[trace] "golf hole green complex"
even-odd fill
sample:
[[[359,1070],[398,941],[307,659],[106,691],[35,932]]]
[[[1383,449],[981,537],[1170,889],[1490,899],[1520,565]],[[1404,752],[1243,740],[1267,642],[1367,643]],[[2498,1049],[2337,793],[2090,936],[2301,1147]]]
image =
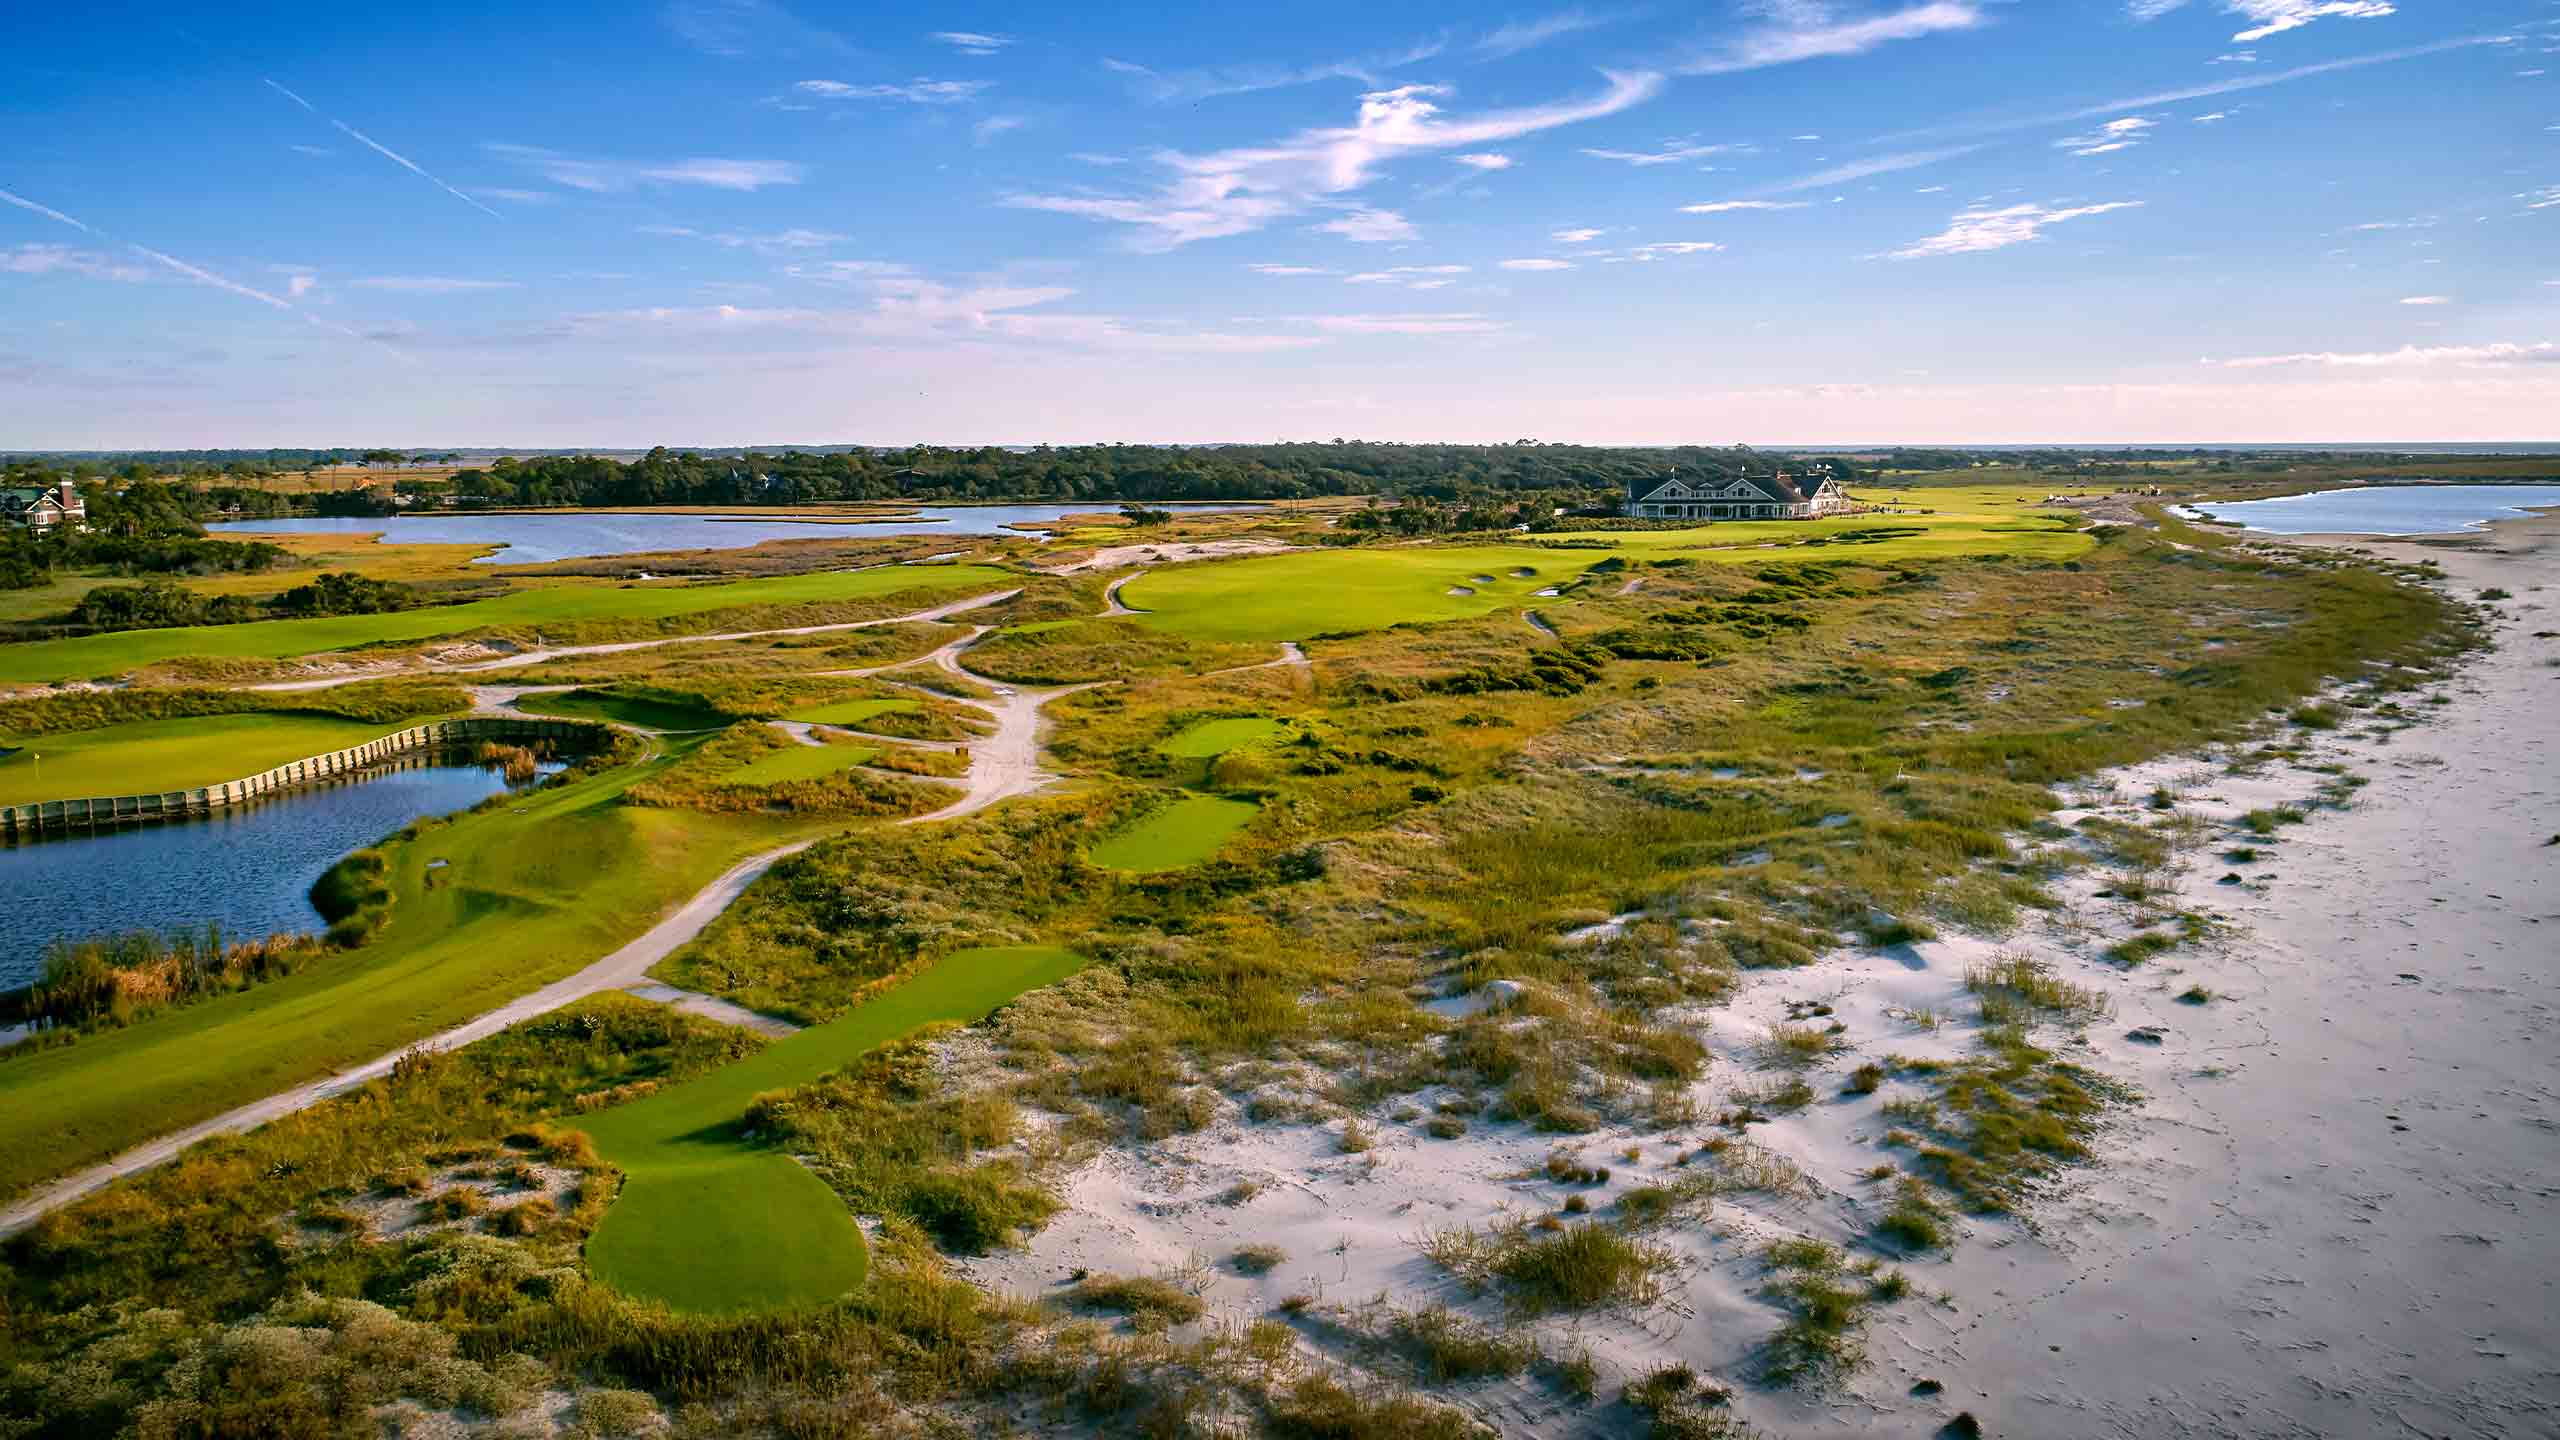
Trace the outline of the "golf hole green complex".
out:
[[[788,1157],[739,1137],[736,1124],[759,1094],[809,1083],[928,1023],[976,1021],[1016,997],[1074,974],[1086,961],[1065,949],[1038,946],[965,950],[945,957],[908,981],[836,1020],[778,1041],[742,1062],[581,1122],[601,1155],[624,1172],[624,1186],[586,1246],[592,1272],[618,1290],[686,1312],[721,1314],[824,1303],[861,1285],[868,1265],[864,1240],[843,1200],[820,1178]]]
[[[1259,716],[1217,718],[1195,722],[1156,746],[1159,752],[1175,758],[1212,759],[1229,751],[1262,743],[1280,737],[1286,729],[1278,720]]]
[[[1139,818],[1096,845],[1091,852],[1092,863],[1102,868],[1137,873],[1153,873],[1185,868],[1212,859],[1234,833],[1252,819],[1260,808],[1254,801],[1186,792],[1182,797]]]

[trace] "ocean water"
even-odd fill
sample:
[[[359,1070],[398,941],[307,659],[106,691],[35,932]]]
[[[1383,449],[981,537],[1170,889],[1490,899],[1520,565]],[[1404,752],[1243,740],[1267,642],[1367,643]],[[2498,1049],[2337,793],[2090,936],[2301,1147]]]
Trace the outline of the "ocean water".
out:
[[[2483,528],[2488,522],[2527,514],[2529,507],[2560,507],[2560,484],[2453,485],[2413,484],[2368,486],[2252,501],[2207,503],[2189,508],[2195,513],[2273,534],[2345,533],[2387,535],[2443,534]]]

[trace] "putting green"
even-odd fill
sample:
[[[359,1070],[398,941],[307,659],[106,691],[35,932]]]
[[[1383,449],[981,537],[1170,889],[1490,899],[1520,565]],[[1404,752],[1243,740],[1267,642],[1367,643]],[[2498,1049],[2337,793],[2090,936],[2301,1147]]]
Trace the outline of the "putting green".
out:
[[[610,689],[581,688],[569,691],[524,695],[515,702],[518,709],[533,714],[599,720],[664,731],[688,731],[724,728],[733,722],[731,716],[694,703],[621,693]]]
[[[1187,794],[1181,800],[1154,811],[1096,845],[1091,852],[1092,863],[1103,868],[1136,873],[1155,873],[1188,867],[1212,858],[1235,832],[1252,819],[1260,808],[1255,802],[1213,795]]]
[[[287,762],[357,745],[434,718],[423,716],[394,723],[373,723],[320,715],[253,712],[144,721],[28,738],[0,756],[0,804],[184,790],[244,778]]]
[[[754,785],[772,785],[820,778],[869,761],[880,753],[878,747],[846,744],[805,745],[794,742],[790,746],[769,751],[748,763],[727,772],[720,777],[723,783]]]
[[[624,1187],[586,1246],[587,1259],[597,1277],[628,1294],[696,1313],[728,1313],[822,1303],[860,1285],[868,1263],[862,1237],[844,1203],[824,1181],[788,1157],[740,1138],[733,1128],[758,1094],[808,1084],[881,1045],[935,1021],[973,1022],[1027,991],[1063,980],[1087,962],[1060,947],[1033,946],[959,951],[836,1020],[781,1040],[745,1060],[634,1103],[580,1120],[603,1156],[625,1172]]]
[[[815,706],[792,712],[786,718],[796,721],[836,725],[855,725],[881,714],[921,709],[919,702],[905,699],[857,699]]]
[[[1278,721],[1264,716],[1218,718],[1196,722],[1156,746],[1158,752],[1177,758],[1210,759],[1234,750],[1275,738],[1285,733],[1285,727]]]
[[[1419,546],[1307,552],[1171,567],[1149,571],[1123,587],[1122,596],[1140,624],[1214,641],[1265,643],[1382,628],[1395,624],[1469,618],[1522,604],[1541,588],[1575,578],[1606,554],[1594,551],[1547,551],[1518,547],[1449,547]]]
[[[988,586],[1008,579],[1006,572],[983,565],[887,566],[857,571],[833,571],[705,585],[676,583],[559,585],[519,591],[492,599],[383,614],[249,622],[235,625],[141,630],[0,646],[0,683],[30,683],[114,675],[177,657],[282,658],[380,643],[401,643],[494,629],[594,620],[655,620],[739,606],[828,604],[905,593],[947,592]]]

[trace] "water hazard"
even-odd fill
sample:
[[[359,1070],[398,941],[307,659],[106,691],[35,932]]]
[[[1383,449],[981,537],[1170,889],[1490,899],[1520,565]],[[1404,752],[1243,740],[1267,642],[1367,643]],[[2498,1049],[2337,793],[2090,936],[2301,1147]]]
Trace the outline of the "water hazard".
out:
[[[480,563],[527,564],[627,554],[750,547],[770,540],[851,539],[921,535],[971,536],[1010,533],[1015,524],[1049,525],[1068,515],[1111,511],[1117,502],[1092,502],[1037,505],[923,506],[878,520],[772,519],[751,515],[577,512],[557,514],[447,514],[382,517],[325,517],[218,522],[207,529],[220,532],[382,534],[385,543],[452,543],[506,546]],[[1161,507],[1189,511],[1252,509],[1250,505],[1192,504]]]
[[[39,974],[47,946],[59,939],[82,939],[134,930],[165,931],[214,923],[234,939],[259,938],[278,931],[314,932],[323,926],[306,898],[310,886],[337,860],[422,818],[463,810],[509,787],[495,770],[473,765],[412,759],[283,793],[253,806],[195,819],[87,832],[0,848],[0,973],[0,990],[21,987]]]

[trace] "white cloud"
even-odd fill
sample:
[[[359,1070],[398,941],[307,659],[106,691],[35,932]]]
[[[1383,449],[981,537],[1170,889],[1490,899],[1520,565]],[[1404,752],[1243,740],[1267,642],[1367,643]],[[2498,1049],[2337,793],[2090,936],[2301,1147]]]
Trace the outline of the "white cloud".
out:
[[[2193,123],[2214,123],[2229,118],[2232,112],[2228,111],[2216,111],[2208,113],[2201,114],[2190,117]]]
[[[1595,28],[1610,22],[1610,17],[1594,16],[1579,7],[1537,19],[1509,22],[1483,36],[1471,48],[1480,59],[1491,60],[1505,58],[1528,50],[1565,35]]]
[[[521,288],[519,282],[511,281],[424,275],[387,275],[358,278],[351,283],[357,287],[412,294],[456,294]]]
[[[1436,99],[1441,89],[1410,86],[1363,95],[1351,126],[1306,130],[1281,141],[1204,153],[1160,151],[1154,159],[1172,175],[1150,194],[1014,194],[1003,203],[1129,226],[1135,248],[1160,251],[1204,239],[1250,232],[1370,184],[1384,165],[1407,154],[1477,147],[1623,111],[1657,94],[1663,82],[1658,73],[1606,74],[1606,88],[1587,97],[1462,116],[1444,116]],[[1336,221],[1320,228],[1341,232],[1362,228],[1359,222]]]
[[[1486,172],[1498,171],[1510,168],[1515,164],[1514,157],[1504,153],[1483,152],[1462,154],[1451,157],[1456,163]]]
[[[1496,333],[1508,327],[1504,321],[1477,313],[1460,312],[1314,316],[1305,318],[1317,328],[1340,333],[1420,335],[1455,335]]]
[[[2443,295],[2415,295],[2401,298],[2398,303],[2404,306],[2440,306],[2452,303],[2452,297]]]
[[[965,102],[993,86],[991,81],[956,81],[919,77],[904,84],[855,84],[829,79],[800,80],[792,88],[799,93],[826,99],[853,100],[887,100],[926,105],[941,105]]]
[[[551,204],[557,197],[550,193],[518,188],[496,187],[481,187],[472,192],[477,195],[517,204]]]
[[[13,250],[0,250],[0,272],[31,275],[59,273],[80,275],[89,278],[135,283],[149,279],[152,272],[96,252],[76,250],[66,245],[31,242],[21,244]]]
[[[1780,194],[1832,186],[1884,174],[1895,173],[1923,167],[1966,155],[1984,147],[1976,144],[1921,151],[1897,152],[1846,162],[1766,187],[1767,192]]]
[[[1663,257],[1710,253],[1725,249],[1721,243],[1702,241],[1668,241],[1651,243],[1635,247],[1628,251],[1628,256],[1635,260],[1649,262]]]
[[[1796,0],[1771,7],[1770,22],[1747,34],[1707,50],[1677,68],[1688,74],[1722,74],[1813,59],[1857,55],[1895,41],[1972,28],[1984,23],[1982,9],[1970,0],[1933,0],[1881,14],[1845,21],[1837,18],[1829,5]]]
[[[2054,210],[2031,202],[1995,210],[1969,210],[1954,217],[1947,230],[1890,253],[1890,258],[1907,260],[1948,255],[1992,251],[2032,241],[2048,226],[2114,211],[2138,207],[2143,201],[2116,201]]]
[[[2538,210],[2560,207],[2560,184],[2538,190],[2519,194],[2516,198],[2523,202],[2528,210]]]
[[[1395,51],[1298,67],[1258,64],[1247,64],[1167,72],[1124,60],[1105,58],[1103,68],[1128,77],[1133,90],[1142,98],[1158,104],[1195,101],[1346,78],[1371,86],[1384,85],[1384,77],[1399,68],[1440,55],[1446,44],[1436,39]]]
[[[1580,152],[1587,156],[1643,167],[1671,164],[1736,150],[1744,147],[1726,144],[1700,144],[1684,142],[1674,142],[1652,151],[1638,152],[1599,148],[1585,148]]]
[[[1799,201],[1752,200],[1730,200],[1695,204],[1680,207],[1683,213],[1700,215],[1747,211],[1772,211],[1808,208],[1812,202]]]
[[[493,142],[483,148],[569,188],[598,193],[626,190],[642,184],[689,185],[752,192],[767,186],[799,184],[804,172],[798,164],[784,161],[701,158],[653,162],[608,161],[575,157],[539,147]]]
[[[1551,232],[1551,239],[1561,244],[1586,244],[1605,233],[1603,229],[1590,227],[1562,229]]]
[[[2255,51],[2243,50],[2220,54],[2207,63],[2216,65],[2229,64],[2259,64],[2259,58]]]
[[[1523,258],[1501,260],[1498,267],[1506,271],[1527,272],[1549,272],[1569,270],[1576,268],[1572,261],[1548,258]]]
[[[795,227],[773,232],[705,232],[686,226],[663,224],[647,224],[637,227],[639,233],[678,238],[699,238],[730,248],[752,249],[765,254],[780,255],[824,248],[846,242],[850,237],[840,233]]]
[[[501,218],[497,212],[410,160],[343,122],[322,112],[301,96],[272,80],[261,78],[265,84],[307,112],[327,121],[335,129],[492,218]]]
[[[1338,272],[1326,267],[1268,263],[1257,263],[1245,266],[1249,271],[1267,276],[1284,277],[1330,276]]]
[[[1027,123],[1023,117],[1012,115],[998,115],[985,118],[972,127],[972,135],[976,144],[985,145],[1004,133],[1020,128]]]
[[[2475,345],[2421,347],[2408,344],[2387,352],[2312,352],[2235,358],[2206,362],[2226,368],[2268,368],[2306,366],[2367,369],[2428,366],[2491,366],[2560,363],[2560,346],[2548,341],[2533,343],[2504,342]]]
[[[306,273],[290,275],[288,279],[288,293],[290,297],[297,298],[303,297],[316,287],[316,277]]]
[[[2093,132],[2062,138],[2053,142],[2055,148],[2065,149],[2075,156],[2088,156],[2115,152],[2134,147],[2143,141],[2145,132],[2155,127],[2155,122],[2143,117],[2120,117],[2106,122]]]
[[[2232,36],[2232,43],[2244,45],[2311,24],[2319,18],[2330,17],[2371,19],[2395,15],[2396,7],[2385,0],[2224,0],[2224,9],[2251,22],[2250,26]]]
[[[1014,37],[1005,35],[963,31],[945,31],[932,33],[928,38],[950,46],[965,54],[973,56],[988,56],[1014,43]]]
[[[1099,152],[1071,152],[1067,158],[1085,164],[1100,167],[1115,167],[1129,163],[1128,157],[1114,154]]]
[[[1339,235],[1357,243],[1397,243],[1417,238],[1419,232],[1405,217],[1394,211],[1362,207],[1313,227],[1319,231]]]
[[[2138,22],[2150,22],[2183,7],[2189,0],[2127,0],[2125,8],[2128,16]]]
[[[290,143],[287,148],[309,157],[322,158],[333,156],[335,152],[329,148],[300,143]]]

